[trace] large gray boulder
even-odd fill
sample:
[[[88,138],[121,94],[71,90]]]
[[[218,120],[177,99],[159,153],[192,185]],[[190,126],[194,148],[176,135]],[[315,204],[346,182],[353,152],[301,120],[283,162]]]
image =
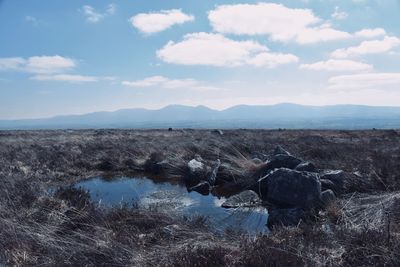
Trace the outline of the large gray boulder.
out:
[[[232,196],[227,199],[221,206],[221,207],[228,208],[251,207],[252,207],[256,206],[261,203],[261,201],[258,195],[254,191],[250,190],[247,190]]]
[[[307,209],[317,206],[319,204],[321,192],[321,185],[319,179],[318,174],[314,173],[296,171],[285,168],[281,168],[272,172],[259,180],[259,191],[261,198],[279,207],[297,207]]]

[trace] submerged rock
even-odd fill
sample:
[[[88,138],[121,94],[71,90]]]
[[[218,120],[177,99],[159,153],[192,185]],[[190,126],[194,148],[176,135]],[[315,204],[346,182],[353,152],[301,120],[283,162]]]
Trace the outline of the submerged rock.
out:
[[[316,172],[317,168],[316,167],[313,163],[309,162],[304,162],[300,163],[300,164],[296,166],[295,170],[299,171]]]
[[[232,196],[227,199],[221,206],[221,207],[228,208],[251,207],[252,207],[256,206],[261,203],[261,201],[258,195],[254,191],[250,190],[247,190]]]
[[[192,200],[181,193],[173,190],[163,190],[159,191],[156,191],[148,195],[140,200],[139,205],[144,208],[161,211],[173,211],[180,210],[184,208],[193,204]]]
[[[269,211],[268,222],[268,227],[272,228],[272,227],[276,225],[285,226],[294,226],[298,225],[301,221],[305,219],[305,211],[299,208],[290,208],[288,209],[272,209]]]
[[[203,195],[208,195],[210,192],[211,187],[209,183],[207,181],[203,181],[194,186],[190,188],[189,187],[189,192],[194,191],[195,191]]]
[[[285,168],[281,168],[272,172],[265,177],[259,180],[259,189],[265,191],[260,194],[263,200],[267,200],[273,204],[283,207],[290,207],[311,208],[319,204],[321,190],[321,186],[318,175],[317,173],[299,172]]]

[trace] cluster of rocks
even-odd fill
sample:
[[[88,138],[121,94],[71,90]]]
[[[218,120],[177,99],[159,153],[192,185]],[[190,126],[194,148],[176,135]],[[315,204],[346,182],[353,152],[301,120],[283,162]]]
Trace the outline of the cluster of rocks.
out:
[[[253,185],[240,193],[229,198],[222,206],[226,208],[249,207],[264,204],[269,206],[269,216],[268,225],[295,225],[304,219],[310,212],[324,208],[336,200],[336,195],[340,194],[343,189],[345,176],[343,171],[337,170],[318,170],[313,163],[304,161],[292,155],[280,146],[277,146],[269,160],[252,159],[260,167],[257,176],[262,178],[257,179]],[[205,195],[209,193],[211,188],[215,183],[220,162],[219,162],[212,168],[206,166],[200,156],[188,162],[189,174],[200,178],[200,182],[189,189],[199,192]],[[206,173],[208,176],[204,177]]]
[[[269,215],[269,226],[278,225],[296,225],[302,220],[312,211],[324,208],[336,200],[336,195],[340,194],[343,189],[345,176],[344,172],[340,170],[318,170],[313,163],[304,161],[295,157],[278,145],[271,158],[265,162],[262,170],[265,175],[258,180],[254,188],[262,200],[270,204]]]

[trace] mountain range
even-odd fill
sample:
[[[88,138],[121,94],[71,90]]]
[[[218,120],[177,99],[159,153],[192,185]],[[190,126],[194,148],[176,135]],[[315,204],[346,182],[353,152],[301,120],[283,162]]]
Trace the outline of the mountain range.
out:
[[[67,115],[48,118],[36,119],[8,120],[0,120],[0,129],[77,129],[100,128],[215,128],[223,129],[242,128],[258,129],[263,128],[271,129],[276,128],[301,129],[341,129],[400,128],[400,107],[385,107],[354,105],[308,106],[283,103],[283,104],[259,106],[239,105],[223,110],[216,110],[203,106],[195,106],[172,105],[156,110],[138,108],[132,109],[124,109],[111,112],[97,112],[80,115]]]

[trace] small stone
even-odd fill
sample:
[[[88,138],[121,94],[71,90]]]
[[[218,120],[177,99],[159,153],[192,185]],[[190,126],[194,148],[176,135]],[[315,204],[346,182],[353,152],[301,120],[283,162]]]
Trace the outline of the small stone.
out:
[[[336,196],[334,192],[331,190],[330,189],[323,191],[321,194],[321,201],[322,203],[325,207],[332,203],[336,200]]]
[[[316,172],[316,167],[313,163],[309,162],[304,162],[300,163],[300,164],[296,166],[295,170],[299,171]]]
[[[274,156],[270,159],[270,160],[265,163],[267,163],[267,167],[271,170],[279,168],[284,168],[293,169],[297,167],[303,161],[293,156],[284,154],[279,154]]]
[[[203,181],[194,186],[189,189],[189,192],[194,191],[195,191],[203,195],[208,195],[210,192],[211,187],[209,183],[205,181]]]
[[[258,165],[263,163],[264,162],[260,159],[258,158],[254,158],[250,160],[253,162],[253,163]]]
[[[281,146],[279,145],[275,147],[273,154],[274,156],[279,155],[288,155],[288,156],[292,155]]]

